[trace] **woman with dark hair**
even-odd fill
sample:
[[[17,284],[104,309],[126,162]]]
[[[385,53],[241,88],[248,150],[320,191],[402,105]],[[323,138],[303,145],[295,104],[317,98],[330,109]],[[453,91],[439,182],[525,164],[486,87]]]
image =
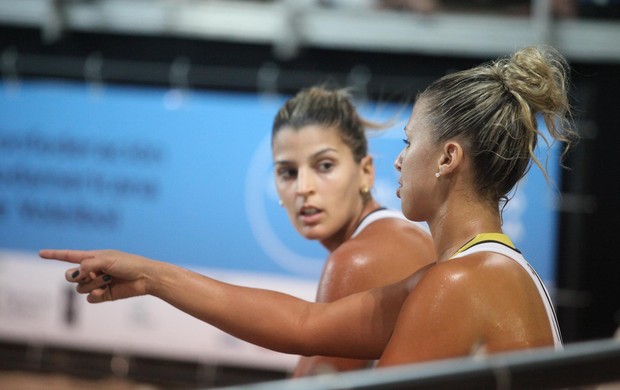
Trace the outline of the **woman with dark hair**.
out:
[[[343,90],[329,90],[325,88],[315,87],[302,90],[284,104],[275,116],[272,132],[272,147],[277,192],[293,226],[305,238],[318,241],[329,251],[318,286],[316,301],[330,302],[351,294],[397,282],[435,260],[432,241],[428,233],[405,218],[402,213],[382,207],[371,195],[375,174],[372,156],[368,152],[366,132],[381,127],[362,118],[354,107],[351,97]],[[301,357],[293,373],[296,377],[320,373],[367,368],[373,361],[319,356]]]

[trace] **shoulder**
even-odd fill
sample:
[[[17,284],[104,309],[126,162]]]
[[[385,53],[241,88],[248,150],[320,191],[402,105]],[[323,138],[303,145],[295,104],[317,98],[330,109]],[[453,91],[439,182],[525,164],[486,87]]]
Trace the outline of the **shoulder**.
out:
[[[417,263],[421,262],[425,264],[435,259],[433,244],[430,234],[419,226],[407,220],[396,218],[384,218],[375,221],[364,228],[358,235],[342,244],[339,248],[334,251],[330,257],[332,261],[336,261],[345,266],[355,268],[373,266],[384,267],[401,263]]]
[[[347,242],[349,248],[363,248],[364,251],[380,251],[384,249],[399,247],[406,249],[413,249],[417,251],[422,251],[434,248],[432,239],[428,231],[419,224],[400,218],[382,218],[371,223],[364,228],[358,235]]]
[[[431,265],[419,278],[411,278],[409,286],[410,293],[403,307],[403,314],[419,320],[420,316],[431,320],[435,323],[458,321],[463,334],[481,336],[491,323],[498,323],[513,304],[523,282],[520,266],[506,256],[489,252],[483,252]]]
[[[513,259],[494,252],[480,252],[433,265],[417,278],[410,278],[410,292],[402,307],[391,339],[380,364],[385,365],[467,355],[473,353],[481,346],[490,353],[534,346],[553,345],[547,314],[527,271]]]
[[[369,224],[355,237],[345,242],[332,252],[326,261],[319,285],[317,299],[323,301],[329,301],[361,291],[390,284],[406,278],[423,266],[433,261],[435,257],[431,238],[429,234],[421,228],[406,220],[395,218],[382,218]]]
[[[446,307],[469,311],[472,317],[477,317],[476,313],[488,313],[484,318],[490,319],[489,313],[502,313],[514,306],[515,302],[528,300],[527,296],[534,293],[535,288],[527,271],[519,264],[510,258],[500,254],[491,252],[480,252],[456,259],[446,261],[431,267],[412,289],[412,295],[423,301],[431,299],[437,307]]]
[[[429,271],[425,277],[428,283],[434,284],[439,282],[446,287],[454,286],[459,288],[468,287],[472,288],[477,287],[489,288],[495,285],[500,285],[511,280],[517,281],[528,275],[521,265],[505,255],[493,252],[479,252],[467,256],[442,262],[433,267]]]
[[[407,221],[394,218],[388,218],[375,221],[369,225],[357,236],[345,242],[333,252],[327,259],[319,285],[319,299],[327,300],[396,282],[405,278],[435,259],[434,252],[430,235],[420,228]]]

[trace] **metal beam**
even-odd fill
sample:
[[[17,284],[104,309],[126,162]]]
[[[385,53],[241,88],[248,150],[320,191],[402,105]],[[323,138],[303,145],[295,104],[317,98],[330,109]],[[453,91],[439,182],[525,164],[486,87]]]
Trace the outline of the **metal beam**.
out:
[[[62,7],[63,28],[79,31],[178,37],[266,44],[272,44],[281,56],[294,55],[296,46],[367,51],[484,57],[502,56],[520,47],[531,44],[552,43],[570,59],[585,62],[620,63],[620,22],[578,19],[552,21],[549,17],[547,0],[535,0],[532,15],[524,17],[494,15],[443,13],[424,15],[408,12],[380,11],[362,7],[331,8],[321,7],[312,2],[291,1],[191,0],[63,0],[0,0],[0,24],[45,28],[58,22],[56,5]]]

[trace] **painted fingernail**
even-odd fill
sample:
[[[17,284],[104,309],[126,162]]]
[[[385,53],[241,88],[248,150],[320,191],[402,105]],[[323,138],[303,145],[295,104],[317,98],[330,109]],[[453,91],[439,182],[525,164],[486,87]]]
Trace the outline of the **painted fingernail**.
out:
[[[103,281],[107,282],[111,280],[111,276],[106,274],[107,275],[105,275],[102,277]]]
[[[71,276],[74,280],[79,274],[80,273],[79,270],[77,270],[75,271],[71,274]]]

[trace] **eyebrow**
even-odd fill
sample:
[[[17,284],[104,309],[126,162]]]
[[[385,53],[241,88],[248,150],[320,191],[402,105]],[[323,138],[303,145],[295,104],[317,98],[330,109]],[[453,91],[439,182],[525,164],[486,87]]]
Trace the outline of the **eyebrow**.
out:
[[[319,157],[323,154],[330,152],[338,152],[338,150],[334,148],[329,147],[323,149],[316,152],[311,155],[311,158],[315,158]],[[275,160],[274,165],[291,163],[290,162],[289,160],[288,160]]]

